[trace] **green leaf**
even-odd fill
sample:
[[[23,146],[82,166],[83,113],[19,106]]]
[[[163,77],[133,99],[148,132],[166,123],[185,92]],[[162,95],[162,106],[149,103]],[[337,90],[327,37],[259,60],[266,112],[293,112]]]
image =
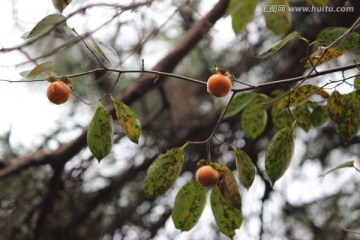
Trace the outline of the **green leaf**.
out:
[[[48,73],[48,74],[53,72],[54,70],[54,63],[52,62],[45,62],[36,66],[36,67],[29,71],[21,72],[20,75],[24,77],[33,77],[39,75],[43,73]]]
[[[299,120],[298,125],[302,128],[307,132],[309,131],[311,127],[311,123],[310,118],[311,113],[306,104],[303,104],[296,107],[293,112],[294,116]]]
[[[51,28],[55,26],[55,24],[60,24],[57,26],[65,26],[65,23],[66,19],[63,15],[57,14],[52,14],[50,15],[49,15],[44,18],[38,23],[36,25],[30,32],[26,38],[28,39],[34,37]]]
[[[260,95],[258,93],[250,92],[251,93],[238,94],[233,98],[224,116],[224,119],[229,118],[237,114],[241,111],[255,99],[255,98]]]
[[[106,111],[106,110],[99,101],[99,105],[90,123],[89,128],[87,134],[87,143],[90,150],[94,157],[100,162],[104,157],[108,155],[111,150],[113,143],[113,136],[114,132],[113,119],[110,113]]]
[[[354,80],[354,87],[356,90],[360,90],[360,75],[358,75]]]
[[[241,0],[243,1],[236,0],[232,0],[229,5],[228,10],[228,14],[232,16],[232,24],[233,30],[236,34],[240,34],[245,28],[248,23],[252,20],[258,1],[256,0]]]
[[[346,102],[346,104],[343,110],[343,114],[342,121],[338,121],[335,126],[336,132],[337,132],[346,144],[348,142],[358,133],[360,125],[360,99],[359,95],[355,92],[351,92],[353,93],[346,94],[344,97]]]
[[[343,168],[354,168],[358,171],[359,171],[354,165],[354,161],[350,161],[343,163],[331,169],[320,175],[318,176],[320,177],[324,177],[328,174],[332,172],[336,171]]]
[[[210,198],[211,202],[211,208],[217,225],[222,233],[228,237],[232,239],[235,235],[235,230],[240,228],[243,220],[242,212],[240,208],[237,208],[231,205],[223,196],[217,186],[213,186]]]
[[[99,58],[101,61],[110,66],[116,66],[119,62],[119,57],[115,50],[109,46],[103,43],[96,40],[91,36],[89,36],[90,44],[89,44],[92,48],[94,52]]]
[[[302,37],[300,33],[296,31],[293,32],[289,34],[281,40],[275,43],[271,48],[256,56],[256,57],[261,58],[265,58],[271,55],[281,49],[284,45],[290,41],[295,39],[299,39],[303,40],[307,43],[309,42],[306,38]]]
[[[219,188],[223,196],[227,201],[231,205],[236,208],[241,208],[241,198],[238,186],[235,178],[232,172],[229,168],[225,166],[220,166],[221,181],[219,181],[217,185]]]
[[[59,9],[60,14],[72,1],[73,0],[52,0],[54,6],[58,11]]]
[[[314,43],[319,43],[323,45],[327,46],[331,44],[348,31],[348,28],[340,27],[330,27],[322,30],[318,35]],[[339,50],[342,50],[351,52],[355,52],[360,50],[360,34],[354,31],[352,31],[346,38],[339,41],[342,44],[339,46],[337,45],[333,46]]]
[[[327,49],[321,46],[313,53],[311,55],[307,61],[305,65],[305,67],[313,67],[318,66],[322,64],[335,59],[345,54],[345,51],[336,49],[337,48],[331,48]]]
[[[291,14],[289,11],[289,4],[288,0],[266,0],[264,4],[263,10],[265,18],[267,28],[272,31],[276,34],[283,34],[287,32],[290,28],[291,26]]]
[[[344,114],[345,116],[344,109],[346,105],[346,101],[345,97],[340,94],[337,90],[334,90],[331,94],[327,101],[327,108],[330,119],[331,119],[336,123],[341,122],[343,119]]]
[[[315,85],[305,85],[298,87],[291,92],[291,93],[286,96],[284,96],[277,102],[276,107],[280,109],[282,109],[288,107],[294,107],[299,105],[305,102],[313,95],[317,93],[317,92],[321,90],[321,88]]]
[[[172,219],[176,228],[184,231],[188,231],[195,226],[202,213],[205,206],[206,200],[206,194],[208,189],[202,186],[195,181],[191,181],[181,188],[177,194],[175,200],[174,206],[172,212]]]
[[[308,4],[316,6],[327,6],[328,4],[328,0],[307,0]]]
[[[267,113],[264,104],[264,98],[255,98],[243,111],[241,117],[242,121],[241,122],[242,129],[244,130],[246,138],[247,137],[253,139],[257,138],[265,129],[267,121]]]
[[[329,119],[329,115],[327,110],[327,106],[318,106],[314,108],[310,116],[310,119],[311,123],[314,127],[318,127],[322,125]]]
[[[141,123],[136,114],[132,109],[122,102],[117,100],[111,96],[111,98],[114,104],[118,121],[121,126],[130,140],[135,143],[138,143],[139,138],[142,130]]]
[[[281,129],[285,127],[291,126],[291,125],[294,121],[295,120],[292,114],[285,108],[278,108],[275,104],[271,109],[271,116],[272,122],[277,129]]]
[[[268,176],[273,186],[279,178],[283,176],[289,165],[293,154],[294,148],[293,129],[294,131],[295,121],[290,127],[286,127],[278,131],[272,138],[265,155],[265,168]]]
[[[148,170],[144,182],[145,188],[145,192],[148,198],[152,198],[157,197],[165,193],[173,184],[180,174],[183,166],[184,158],[184,150],[187,145],[186,143],[182,146],[177,148],[169,149],[166,153],[158,155],[156,159],[151,165]]]
[[[256,171],[255,167],[247,153],[240,149],[236,148],[233,145],[232,148],[234,151],[237,159],[236,160],[236,165],[237,169],[240,179],[241,184],[248,190],[251,186],[254,180]]]

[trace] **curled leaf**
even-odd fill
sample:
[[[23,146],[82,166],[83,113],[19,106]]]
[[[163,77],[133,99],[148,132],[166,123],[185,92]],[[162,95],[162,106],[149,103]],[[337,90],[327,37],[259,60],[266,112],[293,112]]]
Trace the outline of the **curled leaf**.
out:
[[[174,206],[172,212],[172,219],[176,228],[185,231],[189,231],[196,224],[202,213],[204,209],[206,201],[206,195],[208,188],[201,186],[197,181],[191,181],[182,187],[177,194],[175,199]]]
[[[182,146],[177,148],[169,149],[166,153],[158,155],[156,159],[150,166],[145,177],[144,183],[145,187],[145,192],[147,197],[151,198],[159,196],[165,193],[173,184],[180,174],[183,166],[184,158],[184,150],[187,145],[186,143]]]
[[[296,31],[294,31],[279,41],[277,42],[271,47],[267,50],[256,56],[256,57],[261,58],[265,58],[271,55],[281,49],[285,44],[294,39],[299,39],[303,40],[307,43],[309,42],[306,38],[302,37],[300,33]]]
[[[223,196],[227,201],[231,205],[236,208],[241,208],[241,198],[238,186],[235,178],[232,172],[229,168],[225,166],[221,166],[220,170],[221,178],[217,185],[219,188]]]
[[[100,162],[104,157],[108,155],[111,150],[113,143],[113,137],[114,131],[113,120],[111,114],[109,114],[99,101],[99,105],[90,123],[89,128],[87,134],[87,143],[90,150],[94,157]]]
[[[283,176],[289,165],[293,154],[294,148],[293,129],[294,131],[295,121],[290,127],[286,127],[280,130],[275,134],[271,140],[265,155],[265,166],[266,172],[273,186],[279,178]]]
[[[360,170],[356,168],[354,164],[354,161],[349,161],[344,163],[343,163],[331,169],[320,175],[318,176],[320,177],[324,177],[330,173],[338,170],[344,168],[354,168],[358,171]]]

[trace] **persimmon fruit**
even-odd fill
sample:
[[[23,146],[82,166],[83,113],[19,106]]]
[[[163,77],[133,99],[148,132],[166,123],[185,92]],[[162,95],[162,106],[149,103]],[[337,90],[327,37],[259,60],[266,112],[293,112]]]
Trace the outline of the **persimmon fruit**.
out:
[[[61,81],[55,81],[50,84],[47,89],[47,96],[50,101],[51,102],[58,105],[61,104],[65,103],[69,98],[71,94],[71,90],[69,86],[65,83]]]
[[[219,172],[212,167],[208,165],[207,165],[199,168],[196,173],[196,178],[197,182],[204,186],[211,187],[209,186],[214,186],[218,181],[220,176]]]
[[[219,73],[211,75],[207,82],[207,91],[211,94],[216,97],[223,97],[227,95],[230,91],[232,87],[232,83],[231,79],[227,76],[223,74]]]

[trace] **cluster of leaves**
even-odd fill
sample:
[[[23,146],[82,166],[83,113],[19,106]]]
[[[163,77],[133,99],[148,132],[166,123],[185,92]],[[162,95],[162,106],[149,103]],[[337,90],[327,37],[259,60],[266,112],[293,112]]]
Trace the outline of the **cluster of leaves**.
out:
[[[330,119],[335,125],[335,129],[344,142],[349,142],[358,132],[360,125],[360,98],[356,90],[348,94],[341,95],[337,90],[333,91],[330,96],[323,88],[313,85],[301,85],[288,92],[280,90],[274,91],[270,96],[254,92],[238,93],[229,103],[220,120],[240,116],[242,128],[247,138],[256,139],[263,133],[269,121],[278,129],[277,133],[272,137],[265,155],[265,170],[273,186],[284,174],[289,167],[294,149],[294,127],[298,126],[307,131],[314,127],[319,127]],[[315,41],[311,43],[298,32],[292,32],[257,57],[264,58],[278,51],[291,40],[300,39],[306,42],[309,46],[316,43],[321,45],[309,58],[305,67],[315,67],[321,64],[334,59],[348,52],[355,52],[360,50],[360,35],[347,28],[336,27],[323,29],[318,35]],[[211,188],[210,202],[213,214],[220,230],[227,236],[231,238],[235,235],[235,230],[241,227],[242,221],[241,198],[238,184],[233,173],[228,167],[212,163],[212,166],[221,174],[221,180]],[[174,183],[181,174],[183,166],[185,149],[190,143],[186,143],[182,146],[168,150],[166,153],[160,154],[149,168],[144,182],[145,192],[150,199],[163,195]],[[190,181],[180,189],[175,199],[172,217],[175,227],[183,231],[187,231],[194,227],[202,213],[206,202],[206,196],[209,189],[194,181]],[[87,136],[87,144],[94,157],[100,161],[109,154],[113,146],[114,128],[113,116],[104,107],[100,102],[90,123]],[[288,0],[266,0],[264,6],[275,6],[278,11],[263,11],[267,27],[276,34],[287,33],[291,26],[291,15],[288,9]],[[118,121],[127,136],[132,142],[137,143],[141,134],[141,124],[135,112],[128,106],[111,96]],[[235,33],[241,33],[253,16],[258,0],[232,0],[228,9],[228,14],[232,16],[232,25]],[[24,38],[30,39],[38,36],[53,28],[60,27],[66,27],[66,18],[61,14],[71,1],[53,0],[54,6],[59,10],[60,14],[51,14],[42,19]],[[240,182],[247,190],[251,187],[256,174],[255,167],[248,154],[234,146],[230,145],[236,157],[237,174]],[[90,50],[99,61],[111,63],[116,53],[109,47],[89,37]],[[29,71],[20,74],[25,77],[32,77],[45,73],[52,76],[54,71],[54,63],[45,61]],[[309,5],[328,4],[323,0],[308,0]],[[335,168],[353,166],[353,161]],[[322,96],[320,101],[313,101],[315,95]],[[354,87],[359,86],[360,78],[355,79]],[[284,7],[284,11],[279,11],[280,7]]]
[[[216,186],[211,187],[211,194],[210,199],[212,211],[218,227],[225,235],[231,238],[235,235],[235,230],[241,226],[242,221],[241,198],[238,185],[232,172],[228,167],[214,163],[210,164],[220,173],[221,179]],[[189,142],[180,147],[171,149],[164,154],[160,154],[149,168],[144,182],[146,195],[150,198],[154,198],[163,195],[174,183],[181,173],[184,161],[184,151]],[[172,217],[175,227],[183,231],[187,231],[194,227],[202,213],[206,203],[206,195],[209,189],[201,185],[196,181],[192,180],[183,186],[177,194],[172,213]],[[251,185],[255,176],[255,168],[249,156],[243,151],[232,146],[237,158],[236,163],[241,184],[248,189]],[[199,160],[200,163],[205,160]]]

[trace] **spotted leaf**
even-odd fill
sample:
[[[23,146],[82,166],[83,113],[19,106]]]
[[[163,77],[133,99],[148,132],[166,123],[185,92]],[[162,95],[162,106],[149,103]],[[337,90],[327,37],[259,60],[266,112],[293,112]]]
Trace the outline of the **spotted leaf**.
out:
[[[254,180],[256,171],[255,167],[247,153],[240,149],[236,148],[233,145],[232,148],[234,150],[236,157],[236,165],[237,169],[240,179],[241,184],[248,190],[251,186]]]
[[[172,219],[176,228],[185,231],[189,231],[196,224],[202,213],[205,206],[206,200],[206,194],[208,189],[202,186],[195,181],[191,181],[182,187],[177,194],[175,199],[174,206],[172,212]]]
[[[265,158],[265,168],[268,176],[273,186],[279,178],[283,176],[289,165],[293,154],[294,148],[293,129],[294,131],[295,121],[290,127],[286,127],[280,130],[275,134],[271,140],[269,145],[266,151]]]
[[[228,202],[228,203],[237,208],[241,208],[241,198],[238,186],[235,178],[232,172],[229,168],[225,166],[221,166],[220,169],[221,179],[218,183],[217,185],[219,188],[223,196]]]
[[[177,148],[169,149],[166,153],[158,155],[158,156],[148,169],[144,182],[145,188],[145,192],[147,197],[151,198],[159,196],[165,193],[173,184],[180,174],[183,166],[184,158],[184,150],[187,145],[186,143],[182,146]]]
[[[255,99],[243,110],[241,117],[242,121],[241,122],[242,129],[244,130],[245,134],[245,136],[250,138],[253,139],[257,138],[265,129],[268,117],[267,113],[265,108],[264,101],[265,98],[261,98],[259,97]]]
[[[351,52],[355,52],[360,50],[360,34],[354,31],[352,31],[346,36],[343,35],[348,31],[348,28],[340,27],[330,27],[322,30],[318,35],[315,41],[316,42],[321,44],[325,46],[327,46],[331,44],[339,38],[339,37],[344,36],[344,38],[338,41],[340,45],[335,44],[334,47],[338,49],[338,50],[342,50]]]
[[[106,111],[106,110],[99,101],[99,105],[90,123],[89,128],[87,134],[87,143],[90,150],[94,157],[100,162],[104,157],[108,155],[111,150],[113,143],[114,128],[113,123],[113,119],[110,113]]]
[[[213,186],[210,198],[211,204],[211,208],[217,225],[221,232],[231,239],[235,236],[235,230],[240,228],[243,220],[242,212],[240,208],[235,207],[226,200],[223,196],[220,190],[217,186]]]
[[[121,101],[117,101],[115,98],[111,97],[114,104],[118,121],[121,126],[130,140],[135,143],[138,143],[139,138],[142,130],[141,123],[136,114],[131,108],[122,102]]]

